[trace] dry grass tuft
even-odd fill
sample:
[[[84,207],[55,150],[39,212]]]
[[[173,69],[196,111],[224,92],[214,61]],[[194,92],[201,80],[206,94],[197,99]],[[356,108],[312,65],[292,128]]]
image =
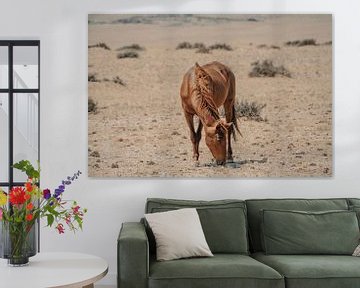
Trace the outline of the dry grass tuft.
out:
[[[106,50],[111,50],[109,46],[105,43],[104,42],[100,42],[98,43],[93,45],[89,45],[88,48],[102,48]]]
[[[225,43],[218,43],[214,44],[208,47],[209,49],[214,50],[222,50],[231,51],[233,50],[231,46]]]
[[[275,66],[271,60],[265,60],[261,62],[257,61],[251,64],[253,66],[252,70],[249,74],[250,77],[274,77],[277,75],[286,76],[284,77],[291,77],[291,73],[283,66]]]
[[[91,113],[96,113],[97,111],[97,104],[92,98],[88,98],[88,112]]]
[[[128,51],[126,52],[118,53],[117,56],[118,59],[129,58],[138,58],[139,56],[139,54],[137,52],[133,51]]]
[[[193,45],[191,43],[187,42],[182,42],[178,44],[176,48],[177,50],[180,49],[192,49],[193,47]]]
[[[196,49],[196,53],[210,54],[209,53],[211,52],[209,48],[203,47],[199,48],[197,51]]]
[[[99,82],[101,81],[97,78],[95,73],[91,73],[93,74],[88,74],[88,82]]]
[[[268,121],[260,115],[262,111],[266,106],[266,104],[259,104],[254,101],[255,102],[250,102],[245,100],[240,102],[238,100],[235,104],[235,108],[236,118],[245,117],[249,120],[260,121]]]
[[[192,48],[197,49],[201,49],[206,48],[206,45],[202,43],[198,42],[194,43],[192,46]]]
[[[116,84],[123,85],[121,86],[126,86],[125,82],[118,76],[117,76],[113,78],[112,82]]]
[[[132,44],[130,45],[124,46],[117,49],[115,50],[119,51],[124,50],[130,50],[143,51],[146,49],[138,44]]]
[[[289,41],[284,44],[287,46],[294,46],[298,47],[307,46],[316,46],[317,44],[316,45],[316,40],[314,39],[303,39],[305,40],[301,40]]]
[[[212,50],[222,50],[231,51],[233,50],[231,46],[225,43],[218,43],[211,45],[207,47],[206,46],[204,43],[197,42],[193,44],[190,43],[185,41],[178,44],[176,48],[177,50],[182,49],[197,49],[196,52],[197,53],[209,53],[211,49]]]

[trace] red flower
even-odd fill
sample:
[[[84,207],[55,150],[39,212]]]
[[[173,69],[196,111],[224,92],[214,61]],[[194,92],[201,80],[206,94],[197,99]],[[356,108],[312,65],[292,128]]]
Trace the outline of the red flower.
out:
[[[27,216],[26,214],[26,219],[27,221],[31,221],[33,219],[33,215],[32,214],[28,214]]]
[[[34,207],[35,206],[31,203],[29,203],[28,205],[27,203],[26,209],[29,210],[33,209]]]
[[[69,214],[67,214],[65,218],[66,223],[68,226],[71,222],[71,215]]]
[[[56,229],[57,229],[59,234],[60,234],[64,233],[65,229],[64,230],[63,224],[59,223],[56,227]]]
[[[79,212],[80,206],[74,206],[76,207],[72,207],[73,213],[74,215],[79,214]]]
[[[24,200],[29,200],[31,197],[31,195],[27,193],[26,193],[24,197],[26,199]]]
[[[29,192],[31,192],[33,189],[33,187],[31,183],[30,182],[26,182],[28,183],[25,183],[26,190]]]
[[[25,195],[25,189],[22,187],[13,187],[10,192],[9,195],[9,200],[12,205],[19,205],[24,204],[26,200]]]

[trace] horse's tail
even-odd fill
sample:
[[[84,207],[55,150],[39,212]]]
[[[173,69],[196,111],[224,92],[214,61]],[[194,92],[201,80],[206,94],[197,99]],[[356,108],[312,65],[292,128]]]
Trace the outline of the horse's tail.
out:
[[[243,136],[240,130],[239,129],[237,120],[236,116],[235,105],[233,105],[232,110],[232,120],[231,120],[233,124],[233,138],[235,142],[236,140],[236,134],[234,128],[234,126],[236,130],[240,135],[242,138]]]
[[[231,95],[234,100],[232,106],[232,115],[231,120],[233,124],[232,129],[232,133],[234,141],[236,141],[236,132],[238,132],[242,138],[243,136],[240,130],[239,129],[237,121],[235,106],[236,92],[235,76],[230,70],[230,88],[229,95]]]

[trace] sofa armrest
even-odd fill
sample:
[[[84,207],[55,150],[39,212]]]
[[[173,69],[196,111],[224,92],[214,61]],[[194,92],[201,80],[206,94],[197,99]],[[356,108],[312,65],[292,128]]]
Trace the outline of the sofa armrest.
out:
[[[117,258],[118,288],[145,288],[148,286],[149,262],[149,247],[147,235],[143,224],[134,222],[130,223],[123,223],[119,235],[117,244],[118,260]]]

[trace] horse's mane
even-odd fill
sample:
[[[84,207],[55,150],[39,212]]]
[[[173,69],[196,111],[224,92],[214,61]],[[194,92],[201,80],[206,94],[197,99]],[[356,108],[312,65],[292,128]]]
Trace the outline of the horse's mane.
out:
[[[204,83],[203,78],[198,77],[198,75],[196,75],[195,80],[195,89],[196,97],[199,102],[199,109],[204,112],[205,116],[210,116],[214,118],[214,120],[218,120],[220,119],[220,115],[216,105],[213,99],[213,89],[210,88]],[[210,77],[210,76],[207,75],[207,80],[212,81]]]

